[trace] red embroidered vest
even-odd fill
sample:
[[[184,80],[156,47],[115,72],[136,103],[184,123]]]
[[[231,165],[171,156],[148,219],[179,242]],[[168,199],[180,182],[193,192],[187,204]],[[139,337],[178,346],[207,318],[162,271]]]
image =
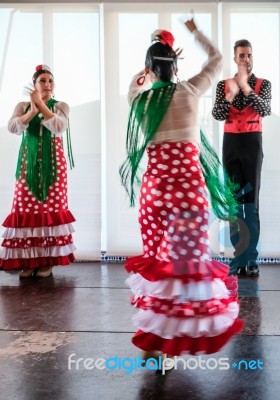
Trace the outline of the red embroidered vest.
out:
[[[240,110],[236,109],[232,104],[229,109],[229,113],[225,121],[224,126],[224,132],[235,133],[235,134],[251,132],[262,132],[262,117],[252,108],[248,104],[244,109]],[[259,94],[261,86],[263,79],[258,78],[256,79],[255,92],[257,94]],[[225,94],[227,91],[227,81],[225,81]]]

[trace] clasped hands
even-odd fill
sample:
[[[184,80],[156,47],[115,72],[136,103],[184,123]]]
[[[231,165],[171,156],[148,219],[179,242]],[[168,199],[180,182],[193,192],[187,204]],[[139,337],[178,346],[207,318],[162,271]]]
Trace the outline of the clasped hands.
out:
[[[34,90],[34,91],[30,93],[31,106],[31,110],[35,115],[39,113],[38,103],[39,105],[42,101],[40,93],[36,90]]]
[[[230,102],[231,103],[239,92],[241,89],[245,96],[248,96],[252,90],[252,89],[248,83],[249,76],[247,68],[247,66],[245,63],[243,64],[238,65],[238,71],[234,77],[235,78],[228,79],[227,82],[227,87],[226,100]]]

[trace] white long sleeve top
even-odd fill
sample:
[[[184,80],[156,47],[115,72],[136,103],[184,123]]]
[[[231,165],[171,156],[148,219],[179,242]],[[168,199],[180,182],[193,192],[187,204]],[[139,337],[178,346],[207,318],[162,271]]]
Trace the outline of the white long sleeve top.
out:
[[[166,114],[161,123],[151,142],[153,144],[168,141],[184,141],[200,143],[199,108],[199,101],[201,97],[218,77],[221,70],[223,61],[221,53],[215,46],[201,31],[195,30],[193,33],[197,42],[198,42],[208,55],[208,59],[199,73],[188,80],[178,83],[172,99]],[[137,96],[144,91],[150,89],[152,85],[150,79],[144,86],[138,86],[136,81],[139,76],[143,75],[143,70],[134,76],[129,88],[128,99],[130,105]]]
[[[59,137],[61,137],[64,131],[67,129],[68,123],[69,107],[67,103],[62,102],[58,102],[54,104],[54,116],[47,120],[43,120],[42,123],[49,131]],[[12,133],[20,135],[28,128],[28,124],[23,124],[19,118],[25,113],[26,109],[30,104],[29,102],[19,102],[16,106],[12,116],[8,122],[8,130]]]

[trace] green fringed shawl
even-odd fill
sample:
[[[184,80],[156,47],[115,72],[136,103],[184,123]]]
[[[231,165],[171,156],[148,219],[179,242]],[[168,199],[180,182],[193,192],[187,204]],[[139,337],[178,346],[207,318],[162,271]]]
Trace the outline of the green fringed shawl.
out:
[[[230,221],[236,219],[238,203],[235,198],[235,194],[239,188],[239,185],[232,182],[226,172],[220,161],[218,156],[213,148],[209,143],[202,131],[200,131],[201,142],[200,159],[200,163],[207,187],[209,191],[212,208],[215,215],[222,220],[228,220]]]
[[[19,179],[23,177],[25,172],[25,178],[27,185],[34,196],[37,200],[42,201],[46,200],[48,194],[48,190],[56,181],[57,177],[56,152],[55,135],[50,132],[47,128],[42,125],[43,117],[38,113],[29,123],[27,130],[23,133],[21,145],[19,151],[16,173],[16,178]],[[68,155],[71,169],[74,165],[69,128],[67,128],[67,141]],[[54,104],[58,102],[58,100],[50,99],[46,105],[49,109],[53,110]],[[30,106],[26,109],[26,113],[29,110]]]
[[[168,108],[176,88],[176,84],[172,82],[163,82],[159,81],[153,84],[152,88],[138,95],[134,100],[131,107],[128,123],[126,142],[127,158],[121,166],[119,170],[121,181],[130,199],[130,205],[135,206],[135,186],[139,186],[141,182],[138,169],[141,160],[148,144],[157,130]]]
[[[136,97],[132,104],[129,117],[126,141],[127,158],[121,166],[119,170],[121,181],[129,196],[131,206],[135,206],[135,187],[140,186],[141,182],[139,175],[139,165],[148,144],[153,137],[159,126],[168,108],[176,88],[176,84],[171,82],[165,83],[159,81],[153,85],[151,90],[146,91]],[[233,184],[227,176],[223,168],[215,151],[209,143],[201,130],[201,143],[200,162],[207,187],[209,191],[213,211],[218,218],[224,220],[231,220],[235,219],[238,204],[234,194],[237,189],[237,185]]]

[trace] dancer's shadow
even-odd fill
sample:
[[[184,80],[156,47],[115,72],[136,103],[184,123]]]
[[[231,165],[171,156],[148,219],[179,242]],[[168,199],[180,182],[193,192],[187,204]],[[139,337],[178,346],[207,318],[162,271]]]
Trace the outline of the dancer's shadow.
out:
[[[193,379],[186,371],[173,370],[166,373],[167,375],[157,374],[153,371],[148,371],[144,373],[142,380],[142,384],[139,390],[136,400],[187,400],[200,400],[203,398],[198,386],[198,382]]]

